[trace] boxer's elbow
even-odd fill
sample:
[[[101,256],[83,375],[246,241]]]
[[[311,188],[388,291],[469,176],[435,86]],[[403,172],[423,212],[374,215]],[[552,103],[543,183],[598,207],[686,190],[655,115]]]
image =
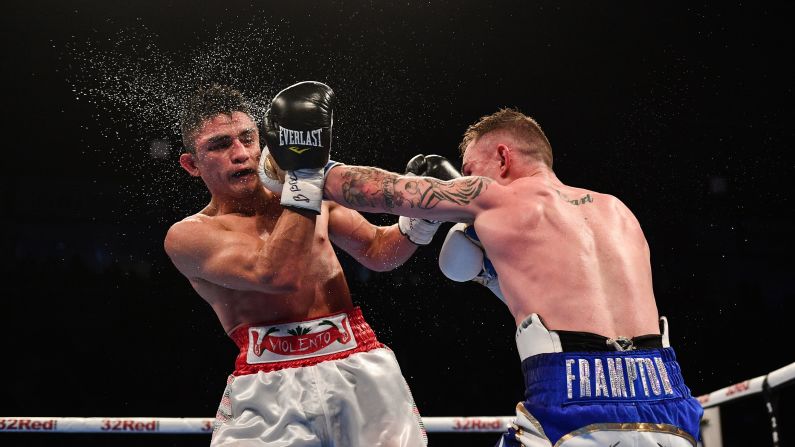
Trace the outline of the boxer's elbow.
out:
[[[374,261],[367,263],[363,263],[364,266],[373,271],[378,272],[387,272],[393,270],[401,264],[396,262],[391,262],[387,259],[383,259],[381,260]]]
[[[393,232],[383,228],[377,228],[377,235],[360,258],[362,265],[373,271],[380,272],[387,272],[395,269],[405,263],[417,247],[412,243],[405,243],[404,238],[395,227]],[[404,245],[409,247],[407,250]]]
[[[388,271],[393,269],[388,266],[377,252],[365,251],[354,258],[364,267],[371,271],[380,272]]]
[[[414,251],[412,251],[407,253],[394,250],[389,250],[387,251],[380,251],[364,257],[362,264],[369,269],[378,272],[386,272],[394,270],[406,262]]]
[[[354,258],[364,267],[372,271],[379,272],[383,272],[391,270],[397,267],[400,264],[390,263],[388,257],[381,251],[372,247],[366,250],[363,250],[358,253],[353,253]]]

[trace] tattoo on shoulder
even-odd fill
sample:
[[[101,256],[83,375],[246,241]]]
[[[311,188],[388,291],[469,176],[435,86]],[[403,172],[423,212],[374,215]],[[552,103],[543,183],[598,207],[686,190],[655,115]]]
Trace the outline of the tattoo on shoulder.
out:
[[[555,189],[556,192],[560,198],[575,206],[583,205],[587,203],[593,203],[593,198],[588,194],[578,199],[571,199],[566,195],[559,190]]]
[[[464,177],[450,181],[444,181],[427,177],[421,177],[414,180],[401,180],[399,175],[375,168],[350,167],[343,175],[342,191],[344,200],[350,205],[384,209],[391,209],[407,206],[413,208],[430,209],[442,202],[449,202],[463,206],[468,204],[487,189],[492,180],[484,177]]]

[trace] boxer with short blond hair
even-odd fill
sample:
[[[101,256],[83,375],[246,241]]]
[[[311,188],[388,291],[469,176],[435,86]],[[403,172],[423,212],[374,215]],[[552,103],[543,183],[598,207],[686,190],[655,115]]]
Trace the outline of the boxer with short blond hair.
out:
[[[185,150],[179,163],[192,176],[201,178],[212,195],[209,204],[200,211],[170,226],[163,245],[173,263],[215,312],[224,330],[241,350],[218,408],[211,446],[355,446],[414,447],[428,444],[418,411],[392,351],[380,342],[351,299],[344,272],[335,254],[332,242],[371,270],[384,271],[400,266],[415,252],[419,240],[434,236],[431,232],[418,235],[394,225],[387,227],[373,226],[359,213],[321,199],[322,183],[328,161],[333,91],[321,83],[299,83],[280,92],[274,99],[263,126],[270,150],[289,166],[276,193],[264,188],[257,173],[260,159],[260,133],[247,102],[237,90],[219,85],[201,90],[190,100],[182,119]],[[303,105],[303,116],[283,122],[281,114],[286,97]],[[312,157],[305,164],[302,155]]]
[[[449,232],[439,257],[443,273],[456,281],[478,281],[504,301],[517,323],[516,341],[526,385],[526,399],[517,405],[515,422],[499,442],[500,446],[550,447],[619,446],[697,446],[702,409],[685,384],[667,335],[667,321],[659,316],[653,291],[649,248],[640,225],[631,211],[617,197],[562,183],[552,169],[552,149],[538,122],[514,109],[502,109],[468,127],[461,145],[464,177],[446,181],[428,177],[404,176],[371,167],[341,165],[330,172],[325,182],[325,196],[349,208],[367,212],[383,212],[419,218],[458,222]]]

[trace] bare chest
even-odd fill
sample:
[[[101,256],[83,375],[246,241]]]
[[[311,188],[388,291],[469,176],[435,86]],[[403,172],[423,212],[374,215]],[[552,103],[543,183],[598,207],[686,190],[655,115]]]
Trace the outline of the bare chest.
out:
[[[223,216],[222,224],[231,231],[239,232],[258,237],[264,240],[274,236],[278,222],[281,213],[252,216]],[[318,217],[315,227],[315,238],[318,243],[322,243],[328,240],[327,218],[323,215]]]

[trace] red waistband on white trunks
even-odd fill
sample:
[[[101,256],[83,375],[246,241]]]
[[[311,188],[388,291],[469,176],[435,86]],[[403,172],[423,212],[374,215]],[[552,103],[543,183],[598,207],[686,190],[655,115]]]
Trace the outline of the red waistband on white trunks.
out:
[[[236,359],[234,375],[252,374],[261,371],[266,372],[289,368],[309,366],[325,361],[345,358],[355,353],[367,351],[385,346],[376,339],[375,334],[362,316],[360,307],[355,307],[351,311],[338,313],[303,321],[245,325],[235,329],[230,335],[240,349],[240,353]]]

